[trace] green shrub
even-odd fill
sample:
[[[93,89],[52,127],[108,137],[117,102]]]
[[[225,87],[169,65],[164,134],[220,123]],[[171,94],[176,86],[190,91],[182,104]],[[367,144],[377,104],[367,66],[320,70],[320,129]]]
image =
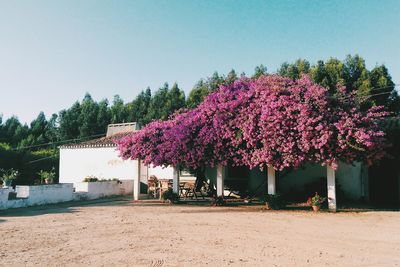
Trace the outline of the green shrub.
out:
[[[172,188],[167,189],[169,190],[163,192],[162,197],[163,200],[165,201],[169,200],[171,203],[175,203],[178,202],[179,198],[179,195],[177,193],[173,192]]]
[[[118,184],[122,184],[122,182],[117,178],[114,178],[110,179],[100,179],[99,182],[107,182],[114,181],[118,183]]]
[[[273,195],[271,194],[267,194],[266,197],[266,204],[268,208],[274,210],[278,210],[283,208],[287,205],[286,204],[282,196],[278,194]]]
[[[54,168],[53,168],[49,171],[42,170],[37,173],[39,175],[41,184],[52,184],[54,181],[56,177],[56,173]]]
[[[323,197],[321,196],[316,192],[314,196],[309,198],[307,202],[308,205],[313,206],[320,206],[326,201],[326,197]]]
[[[122,184],[122,183],[118,178],[106,179],[100,179],[92,175],[88,175],[90,176],[85,177],[83,181],[84,182],[107,182],[114,181],[120,184]]]
[[[98,182],[99,180],[97,177],[93,176],[88,176],[84,178],[83,182]]]
[[[7,170],[1,169],[0,170],[0,180],[1,180],[3,185],[8,186],[10,186],[13,180],[17,179],[17,178],[19,175],[19,171],[12,168]]]

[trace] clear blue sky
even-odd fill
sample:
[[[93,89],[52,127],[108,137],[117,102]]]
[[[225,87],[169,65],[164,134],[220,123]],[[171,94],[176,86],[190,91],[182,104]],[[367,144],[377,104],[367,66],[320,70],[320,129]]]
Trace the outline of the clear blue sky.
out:
[[[149,1],[94,1],[86,0],[26,1],[0,0],[0,111],[6,118],[15,113],[23,122],[30,122],[42,110],[48,115],[69,106],[88,92],[97,100],[118,94],[126,101],[131,101],[140,91],[148,86],[155,90],[165,82],[176,82],[188,93],[199,78],[209,76],[215,71],[226,74],[232,67],[238,72],[251,74],[256,65],[263,64],[271,71],[275,71],[282,62],[303,58],[314,61],[331,57],[342,59],[348,54],[358,53],[365,58],[368,67],[384,63],[388,67],[395,82],[400,83],[400,0],[367,1],[279,1]]]

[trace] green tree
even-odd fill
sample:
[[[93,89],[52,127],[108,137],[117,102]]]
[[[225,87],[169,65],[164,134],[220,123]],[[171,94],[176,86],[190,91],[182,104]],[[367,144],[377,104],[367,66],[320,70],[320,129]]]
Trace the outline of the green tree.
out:
[[[32,145],[47,143],[49,141],[46,136],[47,125],[48,123],[46,119],[44,112],[40,112],[37,118],[31,122],[30,127],[30,135],[32,135],[34,141]]]
[[[52,142],[55,142],[60,140],[60,138],[58,130],[58,115],[56,114],[52,114],[51,118],[48,121],[47,126],[46,124],[45,134],[47,139]]]
[[[22,125],[16,116],[12,116],[6,120],[2,127],[2,140],[7,143],[14,147],[15,147],[19,144],[21,140],[26,139],[29,134],[29,128],[26,124]]]
[[[345,84],[347,91],[352,91],[356,90],[359,91],[359,95],[368,95],[370,87],[368,79],[369,73],[367,69],[366,70],[365,60],[358,55],[352,56],[348,55],[344,61],[343,77],[345,82]]]
[[[80,126],[80,122],[79,118],[81,113],[81,106],[79,102],[77,101],[68,109],[60,111],[59,116],[59,131],[60,139],[63,140],[67,140],[71,139],[76,138],[79,136],[80,132],[79,128]]]
[[[235,70],[233,68],[227,75],[223,81],[223,83],[229,85],[233,83],[234,81],[238,80],[238,76]]]
[[[165,83],[162,87],[157,90],[154,95],[150,100],[148,112],[146,116],[146,122],[150,122],[150,121],[159,119],[163,120],[167,119],[170,114],[169,113],[167,107],[169,88],[169,87],[168,83]]]
[[[375,89],[371,90],[372,95],[371,99],[375,105],[385,105],[389,110],[393,112],[398,113],[400,109],[400,98],[397,91],[395,89],[395,85],[390,76],[388,70],[384,65],[380,65],[373,68],[370,73],[370,86]]]
[[[334,58],[330,58],[325,64],[322,60],[318,60],[317,64],[311,67],[310,72],[311,77],[315,82],[320,84],[329,90],[331,94],[335,94],[337,89],[337,84],[345,85],[344,80],[344,64],[339,60]]]
[[[199,105],[209,93],[214,92],[219,88],[221,84],[230,84],[234,82],[234,81],[238,79],[236,72],[232,69],[226,77],[218,74],[218,72],[214,72],[212,76],[207,78],[208,79],[203,79],[199,80],[189,94],[188,99],[186,105],[189,108],[193,108]]]
[[[174,83],[170,90],[168,91],[167,98],[167,104],[166,108],[168,113],[171,114],[185,106],[185,96],[184,91],[179,88],[177,84],[178,83]]]
[[[126,122],[127,118],[128,118],[127,109],[125,105],[124,106],[124,101],[121,99],[119,95],[115,95],[113,101],[113,103],[110,110],[111,110],[111,123],[119,123]]]
[[[101,126],[97,124],[97,116],[99,108],[98,109],[98,104],[92,99],[91,95],[87,93],[82,101],[81,106],[81,112],[78,118],[79,126],[79,138],[83,138],[99,134],[104,133],[105,129],[101,127]]]
[[[197,82],[194,88],[190,91],[187,101],[186,106],[189,108],[194,108],[200,104],[204,99],[211,91],[205,81],[202,79]]]
[[[214,72],[211,77],[207,78],[207,79],[206,83],[208,87],[211,92],[215,92],[220,86],[222,84],[226,81],[225,80],[224,76],[219,75],[218,72]]]
[[[258,66],[257,65],[254,71],[254,73],[252,77],[253,78],[257,78],[261,76],[262,75],[266,75],[267,73],[267,67],[262,64]]]
[[[145,91],[141,91],[141,92],[132,102],[127,104],[127,111],[128,115],[127,120],[130,122],[136,122],[140,124],[140,125],[144,125],[148,116],[149,107],[150,103],[152,97],[150,88],[148,87]]]
[[[310,64],[307,60],[303,59],[298,59],[292,64],[290,64],[286,62],[281,65],[281,66],[278,70],[278,74],[282,76],[288,77],[292,79],[298,79],[303,74],[308,74],[310,71]]]
[[[393,112],[398,114],[400,109],[400,98],[390,75],[387,69],[384,65],[377,66],[370,71],[366,67],[364,59],[358,55],[349,55],[342,61],[335,58],[331,58],[325,62],[321,60],[311,67],[308,62],[304,60],[297,60],[294,64],[284,63],[278,71],[278,74],[295,79],[299,78],[304,73],[309,73],[313,81],[327,88],[332,95],[337,95],[337,86],[341,85],[345,86],[348,93],[355,91],[360,105],[363,110],[375,105],[385,105],[389,111]]]
[[[97,128],[99,133],[104,133],[108,125],[112,121],[111,116],[111,112],[108,105],[108,101],[107,99],[103,99],[96,105],[98,105],[97,122],[98,127]]]
[[[3,142],[7,141],[4,129],[3,122],[3,116],[4,115],[0,114],[0,143]]]

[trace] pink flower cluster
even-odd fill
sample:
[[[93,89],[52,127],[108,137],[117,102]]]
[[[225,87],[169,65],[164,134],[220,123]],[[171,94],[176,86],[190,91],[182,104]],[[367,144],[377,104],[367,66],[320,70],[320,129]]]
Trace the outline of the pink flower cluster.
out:
[[[352,95],[331,97],[326,89],[312,82],[307,75],[296,81],[276,75],[264,75],[255,80],[244,77],[228,86],[222,85],[217,92],[210,94],[196,109],[180,111],[167,121],[156,121],[149,124],[141,130],[130,136],[117,141],[118,148],[123,159],[142,159],[145,164],[152,164],[157,166],[180,165],[194,169],[221,164],[245,165],[251,168],[258,167],[262,169],[269,165],[279,170],[289,167],[297,167],[306,162],[316,162],[337,166],[338,161],[348,162],[361,161],[373,162],[384,155],[384,134],[379,128],[379,122],[388,114],[380,107],[375,107],[364,113],[359,110]]]
[[[152,122],[142,129],[132,135],[116,141],[121,156],[125,159],[142,159],[145,164],[152,164],[156,166],[179,165],[194,169],[221,164],[225,165],[234,160],[238,162],[236,157],[239,156],[237,147],[232,145],[232,140],[235,136],[237,130],[235,130],[235,120],[242,105],[241,97],[243,92],[247,90],[250,80],[244,78],[229,86],[223,86],[216,92],[209,95],[197,108],[190,110],[184,110],[172,116],[171,120],[165,121],[156,121]]]

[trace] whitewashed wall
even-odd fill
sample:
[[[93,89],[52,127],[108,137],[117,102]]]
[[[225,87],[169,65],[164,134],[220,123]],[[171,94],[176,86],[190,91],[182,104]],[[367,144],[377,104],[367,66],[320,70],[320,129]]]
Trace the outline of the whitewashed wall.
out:
[[[74,184],[77,192],[73,192],[73,184],[71,183],[25,186],[16,186],[17,199],[8,199],[10,192],[15,192],[11,187],[5,188],[0,188],[0,210],[33,206],[59,203],[73,201],[98,199],[100,198],[119,195],[128,195],[133,193],[133,180],[122,180],[121,182],[113,181],[101,182],[79,183]]]
[[[13,191],[13,189],[9,187],[5,187],[7,188],[0,188],[0,210],[5,209],[7,209],[8,203],[9,193]]]
[[[77,193],[87,193],[82,196],[86,199],[95,199],[112,196],[119,195],[127,195],[133,193],[133,180],[122,180],[119,182],[115,181],[99,182],[83,182],[74,184],[76,194]]]
[[[8,199],[9,193],[15,191],[11,188],[0,188],[0,210],[12,208],[18,208],[32,206],[58,203],[72,201],[73,199],[73,186],[70,182],[69,184],[57,184],[45,185],[23,186],[16,186],[17,199]]]
[[[40,205],[49,204],[72,201],[73,199],[73,183],[61,183],[59,184],[40,185],[28,186],[16,186],[17,198],[27,198],[28,202],[28,206]]]
[[[75,185],[82,182],[85,177],[90,176],[94,176],[100,179],[111,179],[116,178],[120,180],[132,180],[137,177],[138,169],[137,160],[123,160],[119,157],[115,147],[107,147],[103,148],[60,148],[60,172],[59,179],[60,183],[74,183]],[[147,178],[152,175],[154,175],[160,179],[173,179],[173,168],[171,167],[164,168],[149,166],[146,174],[146,173],[143,169],[142,172],[141,182],[147,185]],[[182,177],[182,179],[187,180],[194,179],[194,177]]]
[[[159,167],[149,166],[148,171],[148,175],[149,177],[152,175],[156,176],[159,179],[173,179],[173,167]],[[185,181],[194,180],[197,178],[193,176],[182,176],[181,175],[180,180]]]
[[[165,167],[167,168],[160,167],[156,167],[150,166],[148,170],[148,175],[149,177],[153,175],[157,177],[159,179],[173,179],[173,168],[171,167]]]
[[[133,180],[137,175],[137,161],[129,160],[123,160],[119,157],[115,147],[107,147],[103,148],[60,148],[60,174],[59,179],[60,183],[77,183],[82,182],[84,178],[91,175],[101,179],[109,179],[116,178],[122,180]]]

